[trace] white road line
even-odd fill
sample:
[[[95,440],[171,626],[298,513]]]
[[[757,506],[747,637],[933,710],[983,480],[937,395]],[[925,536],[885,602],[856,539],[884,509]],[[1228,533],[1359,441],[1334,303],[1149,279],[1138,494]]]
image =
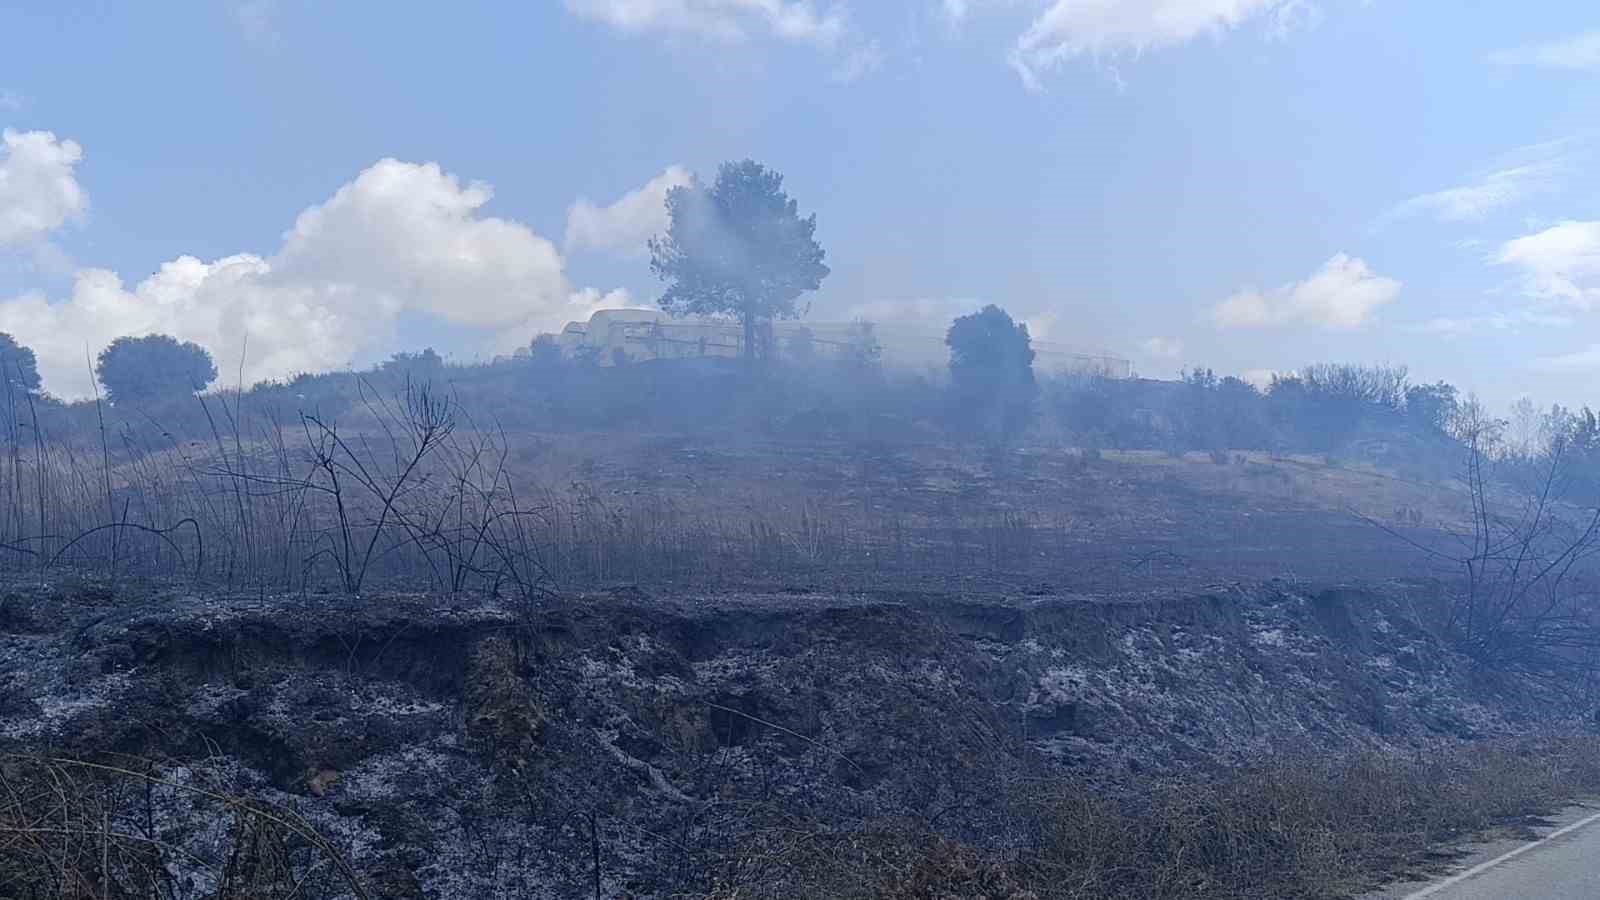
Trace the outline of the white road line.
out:
[[[1600,812],[1561,828],[1544,837],[1526,844],[1419,891],[1407,895],[1400,900],[1422,900],[1494,868],[1547,843],[1600,820]]]

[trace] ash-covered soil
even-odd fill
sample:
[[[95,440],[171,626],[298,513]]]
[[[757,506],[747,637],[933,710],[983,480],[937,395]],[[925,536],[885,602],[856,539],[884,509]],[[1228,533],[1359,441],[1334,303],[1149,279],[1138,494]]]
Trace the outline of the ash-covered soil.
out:
[[[1429,629],[1439,585],[1311,586],[1274,580],[1157,598],[778,590],[656,595],[636,590],[573,596],[534,609],[423,597],[227,597],[89,583],[13,584],[0,591],[0,751],[86,757],[119,753],[162,762],[171,778],[204,777],[235,791],[293,805],[339,846],[381,897],[594,897],[657,896],[695,889],[756,819],[789,816],[838,826],[908,816],[970,841],[1004,836],[1004,797],[1022,773],[1063,766],[1103,783],[1233,765],[1285,747],[1353,749],[1525,732],[1581,714],[1527,685],[1479,677]],[[169,804],[151,815],[161,836],[203,860],[218,832],[195,826],[193,808]]]

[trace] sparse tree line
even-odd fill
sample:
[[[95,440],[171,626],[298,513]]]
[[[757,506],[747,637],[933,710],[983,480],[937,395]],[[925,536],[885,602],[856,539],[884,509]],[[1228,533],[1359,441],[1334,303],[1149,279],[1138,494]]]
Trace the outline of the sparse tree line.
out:
[[[1390,459],[1428,455],[1456,443],[1463,409],[1478,409],[1478,401],[1463,397],[1450,383],[1411,384],[1405,367],[1315,363],[1296,372],[1274,375],[1264,389],[1233,375],[1220,376],[1207,367],[1186,371],[1178,382],[1121,381],[1091,376],[1061,378],[1051,383],[1046,410],[1056,426],[1087,446],[1101,448],[1223,452],[1238,449],[1264,449],[1284,452],[1337,453],[1363,441],[1382,441]]]
[[[127,336],[117,339],[98,353],[94,371],[98,385],[104,389],[107,400],[115,404],[133,405],[164,402],[195,395],[216,380],[218,372],[210,352],[194,342],[181,342],[169,335],[153,334],[139,337]],[[0,382],[12,396],[37,394],[41,387],[36,355],[31,349],[18,343],[12,335],[0,332]]]
[[[742,424],[805,436],[858,436],[865,420],[876,420],[876,436],[942,437],[1002,444],[1039,441],[1100,449],[1159,449],[1174,452],[1261,449],[1309,453],[1342,451],[1360,440],[1387,441],[1392,459],[1459,446],[1462,417],[1489,422],[1480,404],[1446,383],[1410,384],[1404,367],[1322,364],[1274,377],[1265,389],[1209,369],[1190,370],[1177,382],[1114,379],[1093,374],[1037,376],[1028,328],[995,305],[955,319],[948,329],[949,367],[945,378],[886,370],[872,353],[857,358],[768,361],[755,372],[736,366],[688,367],[669,360],[602,368],[592,358],[564,358],[549,345],[518,361],[466,366],[450,365],[431,348],[395,354],[366,373],[305,374],[252,387],[246,397],[280,401],[280,407],[336,414],[356,404],[355,380],[449,384],[467,404],[492,411],[498,420],[525,427],[701,427]],[[120,338],[100,353],[95,371],[106,400],[116,407],[163,411],[179,431],[189,399],[215,382],[217,367],[206,349],[165,335]],[[1559,442],[1570,459],[1600,462],[1600,425],[1593,410],[1554,407],[1536,417],[1533,440],[1513,441],[1510,420],[1501,420],[1483,439],[1496,459],[1533,461]],[[8,335],[0,334],[0,355],[13,423],[27,420],[27,402],[61,407],[41,389],[34,353]]]

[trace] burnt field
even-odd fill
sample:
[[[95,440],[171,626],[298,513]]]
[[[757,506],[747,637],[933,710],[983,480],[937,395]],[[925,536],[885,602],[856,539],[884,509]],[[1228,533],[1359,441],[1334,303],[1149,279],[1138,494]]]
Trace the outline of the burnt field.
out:
[[[1010,443],[994,443],[941,425],[939,394],[928,385],[785,371],[769,384],[743,385],[732,375],[640,367],[605,369],[496,366],[456,370],[439,383],[388,374],[315,378],[287,386],[204,395],[147,412],[132,406],[43,406],[18,419],[0,454],[0,565],[13,571],[164,577],[222,590],[359,594],[372,589],[545,600],[561,593],[613,585],[886,587],[1139,594],[1243,578],[1377,579],[1455,574],[1432,550],[1460,551],[1455,534],[1472,534],[1472,493],[1453,478],[1469,456],[1461,444],[1420,444],[1410,432],[1392,429],[1342,443],[1337,454],[1237,449],[1106,450],[1103,436],[1041,425]],[[1128,404],[1193,399],[1183,384]],[[853,413],[828,412],[853,390],[866,397]]]
[[[0,896],[135,897],[655,898],[928,897],[1091,900],[1347,897],[1386,876],[1439,865],[1438,845],[1486,828],[1514,825],[1600,783],[1594,740],[1539,738],[1546,729],[1573,730],[1578,714],[1558,689],[1480,672],[1431,627],[1425,588],[1395,583],[1379,589],[1234,584],[1168,598],[1102,600],[1071,594],[894,591],[619,590],[573,594],[540,609],[376,593],[363,598],[227,595],[68,580],[0,585],[0,785]]]
[[[538,596],[610,585],[818,585],[838,589],[967,585],[974,589],[1145,593],[1244,578],[1327,580],[1413,578],[1453,573],[1431,550],[1456,551],[1471,529],[1469,493],[1450,481],[1411,481],[1368,464],[1254,451],[1177,455],[1148,451],[1090,451],[1054,446],[990,449],[944,443],[777,440],[734,434],[549,433],[478,428],[443,402],[423,396],[348,425],[306,417],[296,425],[225,420],[213,439],[177,438],[148,423],[120,422],[117,442],[18,446],[0,465],[8,508],[0,519],[0,563],[13,570],[175,578],[224,589],[355,593],[371,589]]]
[[[520,457],[530,480],[565,486],[557,493],[577,508],[638,530],[638,546],[693,545],[701,552],[654,560],[653,570],[620,558],[611,576],[625,580],[731,578],[781,582],[792,577],[836,586],[970,582],[987,588],[1070,590],[1091,593],[1186,589],[1221,580],[1275,578],[1318,580],[1411,578],[1454,573],[1429,549],[1457,553],[1469,510],[1466,495],[1452,484],[1408,481],[1369,466],[1331,465],[1321,457],[1275,457],[1259,452],[1232,452],[1221,463],[1204,453],[1175,457],[1153,452],[1087,453],[1071,448],[1030,448],[997,452],[946,445],[854,446],[747,441],[732,445],[676,437],[591,440],[529,435]]]
[[[685,897],[719,900],[791,897],[1336,898],[1436,861],[1440,844],[1535,814],[1600,783],[1583,725],[1592,710],[1571,667],[1589,660],[1587,620],[1539,619],[1474,644],[1458,625],[1457,569],[1440,555],[1470,550],[1474,509],[1506,489],[1411,479],[1357,460],[1258,452],[1097,452],[1039,442],[1003,449],[930,441],[814,441],[707,431],[693,435],[488,428],[422,391],[340,423],[303,414],[293,428],[235,418],[225,407],[210,441],[118,422],[118,443],[60,443],[9,457],[5,553],[13,573],[0,589],[0,771],[17,799],[0,816],[29,840],[0,844],[0,860],[18,873],[0,896],[100,896],[82,886],[115,881],[126,896]],[[30,802],[46,784],[64,801]]]

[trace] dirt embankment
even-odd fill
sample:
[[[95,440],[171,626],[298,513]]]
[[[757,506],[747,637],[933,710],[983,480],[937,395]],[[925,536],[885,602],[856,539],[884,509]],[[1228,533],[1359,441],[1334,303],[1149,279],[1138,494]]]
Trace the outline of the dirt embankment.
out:
[[[294,806],[341,850],[383,897],[652,896],[699,888],[757,816],[852,824],[910,816],[958,839],[981,843],[1008,834],[1003,797],[1023,773],[1061,765],[1106,781],[1236,764],[1289,745],[1350,749],[1519,733],[1578,713],[1522,685],[1480,680],[1427,629],[1430,586],[1314,588],[1272,581],[1136,603],[1060,595],[966,597],[928,594],[759,592],[664,596],[627,592],[575,597],[533,611],[417,598],[223,598],[78,585],[15,585],[0,593],[0,750],[86,756],[114,753],[165,761],[168,780],[194,779]],[[180,805],[154,805],[145,818],[159,838],[205,860],[217,835],[182,819]]]

